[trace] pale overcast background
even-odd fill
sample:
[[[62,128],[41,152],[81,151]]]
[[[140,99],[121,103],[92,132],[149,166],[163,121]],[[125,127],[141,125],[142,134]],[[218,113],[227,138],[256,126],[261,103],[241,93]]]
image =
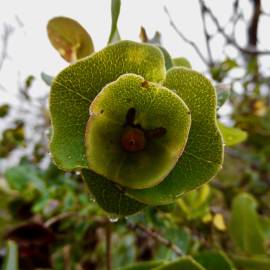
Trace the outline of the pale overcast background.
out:
[[[18,80],[23,81],[28,75],[32,74],[39,79],[41,71],[55,76],[67,64],[52,47],[47,39],[46,26],[49,19],[55,16],[68,16],[77,20],[86,28],[93,38],[96,50],[103,48],[106,44],[109,34],[111,22],[110,11],[110,0],[49,0],[45,1],[37,0],[0,0],[0,34],[3,30],[3,23],[10,24],[15,28],[9,43],[8,52],[9,57],[0,73],[0,82],[9,92],[0,92],[1,97],[0,103],[11,99],[18,89]],[[122,39],[139,40],[139,34],[140,26],[144,26],[151,37],[157,29],[161,32],[164,45],[174,57],[183,55],[189,59],[195,69],[203,71],[205,67],[192,48],[181,40],[170,26],[163,7],[167,6],[176,24],[187,37],[195,41],[205,52],[205,47],[198,0],[122,0],[122,6],[119,21],[119,29]],[[222,24],[226,22],[231,14],[232,0],[209,0],[205,2],[211,7]],[[270,25],[270,19],[266,22],[261,24],[260,33],[263,37],[264,41],[263,47],[270,47],[270,37],[269,33]],[[34,95],[48,90],[41,80],[35,80],[32,91]],[[222,43],[217,38],[213,46],[215,55],[220,55]],[[250,0],[242,0],[247,16],[250,14],[251,9]],[[263,9],[270,13],[270,0],[262,0]],[[241,43],[245,43],[243,31],[238,37]]]

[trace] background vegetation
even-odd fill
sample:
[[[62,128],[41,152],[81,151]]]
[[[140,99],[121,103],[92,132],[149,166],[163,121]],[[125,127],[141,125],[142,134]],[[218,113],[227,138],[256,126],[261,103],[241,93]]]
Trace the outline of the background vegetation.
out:
[[[30,91],[33,81],[42,79],[28,76],[18,91],[19,107],[12,104],[0,104],[0,120],[5,126],[0,138],[0,159],[5,160],[7,165],[0,169],[0,265],[5,269],[16,269],[16,257],[19,257],[19,269],[112,269],[152,269],[166,261],[171,261],[189,254],[207,270],[247,269],[270,270],[270,108],[270,89],[268,67],[262,65],[262,59],[270,55],[270,50],[261,50],[258,38],[259,21],[262,17],[270,15],[263,11],[260,0],[252,0],[252,13],[249,18],[241,7],[241,1],[234,0],[230,21],[222,26],[206,1],[199,0],[197,4],[201,7],[202,29],[207,47],[207,53],[202,52],[195,42],[188,39],[174,23],[167,10],[168,19],[176,33],[196,50],[200,59],[205,63],[207,74],[217,86],[217,91],[222,91],[221,99],[224,95],[224,89],[230,89],[230,96],[226,103],[229,113],[220,116],[220,120],[247,132],[248,136],[242,144],[234,145],[246,136],[238,130],[227,129],[225,156],[224,168],[213,181],[179,198],[175,204],[156,208],[149,208],[143,213],[126,218],[119,219],[115,216],[109,216],[100,209],[88,193],[79,175],[61,171],[51,162],[48,150],[48,136],[50,132],[50,121],[47,109],[47,96],[39,98],[31,96]],[[213,55],[215,49],[213,42],[218,37],[222,37],[224,44],[223,59],[216,59]],[[0,65],[0,72],[5,60],[8,40],[13,31],[6,26],[2,41],[4,45]],[[146,29],[142,28],[140,34],[142,42],[160,43],[160,35],[158,31],[152,39],[147,36]],[[247,43],[243,46],[238,44],[238,23],[244,23]],[[117,18],[110,37],[110,42],[117,34]],[[44,73],[41,78],[49,85],[51,77]],[[14,155],[21,155],[19,164],[14,164]],[[135,268],[122,268],[140,261]],[[233,56],[226,52],[226,47],[234,50]],[[173,265],[171,269],[181,269]],[[112,13],[119,12],[116,7]],[[215,29],[210,32],[209,25]],[[202,269],[200,268],[182,268],[186,269]]]

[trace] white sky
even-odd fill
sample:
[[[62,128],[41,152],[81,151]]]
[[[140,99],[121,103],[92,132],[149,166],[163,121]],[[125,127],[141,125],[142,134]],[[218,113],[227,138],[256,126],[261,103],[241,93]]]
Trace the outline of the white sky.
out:
[[[0,104],[7,100],[12,100],[18,88],[18,80],[23,81],[28,75],[33,74],[37,79],[32,90],[33,94],[45,93],[48,89],[40,79],[40,74],[43,70],[46,74],[56,75],[67,64],[52,47],[47,39],[46,24],[50,18],[61,15],[76,19],[86,28],[93,38],[96,50],[103,48],[106,44],[109,34],[111,21],[110,14],[110,0],[41,0],[0,0],[0,34],[4,23],[10,24],[15,27],[15,31],[10,40],[9,49],[9,57],[0,73],[0,83],[9,90],[5,93],[0,91]],[[157,29],[161,32],[164,45],[172,56],[186,56],[191,62],[194,68],[203,72],[204,66],[192,48],[181,40],[170,26],[163,8],[166,4],[176,24],[187,37],[195,41],[204,52],[206,51],[202,29],[198,0],[122,0],[122,5],[119,22],[119,29],[122,39],[139,40],[139,31],[142,24],[151,37]],[[206,2],[213,10],[223,25],[227,21],[230,15],[233,0],[207,0]],[[264,47],[270,47],[270,35],[267,36],[263,33],[269,33],[270,19],[261,27],[261,32],[264,39]],[[218,48],[222,46],[218,37],[213,45],[215,55],[220,56],[221,52]],[[250,13],[250,0],[242,0],[246,13]],[[270,12],[270,0],[262,0],[264,10]],[[237,38],[244,43],[244,33]],[[23,25],[21,27],[15,17],[18,16]]]

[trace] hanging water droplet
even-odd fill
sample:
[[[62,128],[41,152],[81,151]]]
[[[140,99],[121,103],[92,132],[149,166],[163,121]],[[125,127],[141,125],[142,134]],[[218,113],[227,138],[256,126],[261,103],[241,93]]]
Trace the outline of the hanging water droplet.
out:
[[[49,136],[48,135],[50,134],[50,130],[48,129],[45,130],[45,135]]]
[[[95,203],[96,201],[94,197],[90,197],[90,202],[91,202]]]
[[[119,216],[118,216],[114,214],[110,214],[108,217],[110,222],[112,223],[116,223],[119,219]]]
[[[96,201],[94,196],[91,194],[90,193],[89,198],[90,202],[95,202]]]
[[[81,172],[80,171],[76,171],[75,173],[76,175],[80,175]]]

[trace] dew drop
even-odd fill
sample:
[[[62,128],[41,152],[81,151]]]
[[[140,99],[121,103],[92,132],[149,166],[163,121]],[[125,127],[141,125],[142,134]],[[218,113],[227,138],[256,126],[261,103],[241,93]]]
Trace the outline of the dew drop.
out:
[[[95,202],[96,201],[95,198],[92,193],[89,193],[89,201],[91,202]]]
[[[108,216],[108,218],[111,223],[115,223],[119,220],[119,216],[115,215],[116,214],[112,214]]]
[[[76,175],[80,175],[80,171],[76,171],[75,173]]]
[[[45,135],[47,135],[47,137],[50,133],[49,129],[46,129],[45,131]]]

